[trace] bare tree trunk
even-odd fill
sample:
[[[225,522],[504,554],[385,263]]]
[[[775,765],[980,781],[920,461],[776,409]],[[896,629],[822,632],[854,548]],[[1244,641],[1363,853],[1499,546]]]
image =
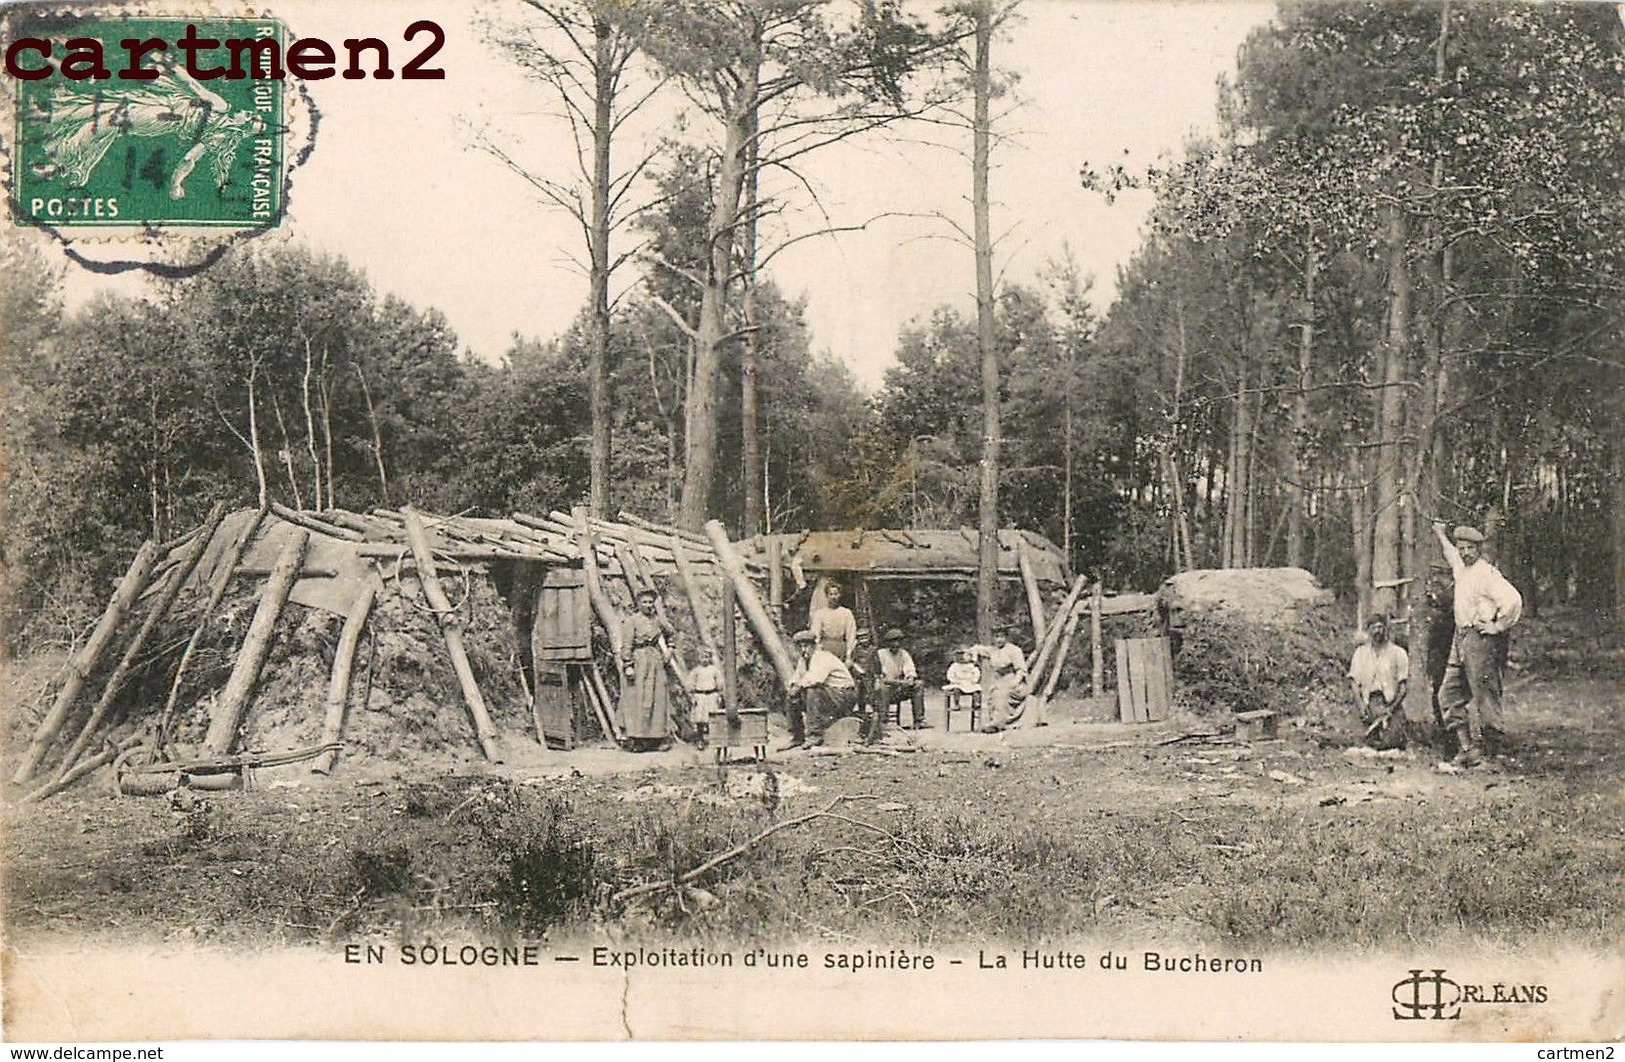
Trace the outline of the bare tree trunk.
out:
[[[592,324],[588,355],[590,432],[589,483],[588,510],[594,518],[608,516],[611,443],[607,366],[611,324],[609,297],[610,262],[609,255],[610,229],[611,142],[616,75],[613,28],[606,18],[596,17],[594,21],[594,88],[593,165],[589,227],[589,278]]]
[[[262,509],[269,504],[267,475],[261,450],[257,416],[257,381],[259,362],[257,357],[251,355],[250,373],[248,391],[249,436],[248,440],[255,468],[258,492],[258,504]]]
[[[1307,493],[1308,465],[1304,453],[1310,420],[1309,390],[1313,365],[1315,303],[1318,257],[1311,231],[1306,238],[1303,300],[1299,330],[1297,385],[1291,408],[1291,437],[1289,447],[1289,481],[1287,485],[1287,565],[1293,567],[1303,567],[1306,555],[1304,522]]]
[[[1371,527],[1366,480],[1366,463],[1362,458],[1362,450],[1350,449],[1348,457],[1350,519],[1355,561],[1355,584],[1358,622],[1362,625],[1372,608]]]
[[[271,390],[273,410],[282,438],[283,446],[278,450],[283,462],[286,476],[293,496],[295,509],[303,510],[302,498],[294,468],[291,455],[291,440],[274,386]]]
[[[372,449],[381,490],[380,503],[387,505],[389,498],[389,491],[384,459],[380,425],[365,374],[360,365],[356,363],[355,370],[361,385],[372,435]],[[265,501],[262,495],[262,506]]]
[[[305,422],[307,451],[313,467],[314,506],[317,510],[322,508],[324,495],[323,480],[323,464],[317,449],[316,434],[310,387],[311,377],[314,370],[314,358],[309,337],[304,337],[305,358],[301,384],[302,408]]]
[[[324,347],[320,371],[318,392],[321,410],[321,426],[326,469],[327,499],[325,507],[330,510],[337,508],[334,476],[332,422],[331,413],[331,387],[328,374],[329,362],[329,351]]]
[[[743,535],[749,537],[760,533],[761,513],[760,483],[762,479],[758,419],[758,366],[760,347],[756,274],[759,180],[758,115],[753,109],[750,120],[750,135],[747,143],[744,200],[745,219],[742,251],[744,342],[742,358],[741,411],[741,442],[743,510]]]
[[[1381,388],[1377,405],[1370,578],[1373,584],[1389,584],[1400,578],[1401,521],[1400,510],[1404,465],[1403,431],[1405,420],[1405,382],[1412,294],[1408,257],[1409,227],[1407,216],[1398,205],[1386,208],[1384,242],[1388,268],[1388,331],[1379,351]],[[1372,596],[1375,609],[1392,612],[1396,595],[1392,586],[1385,586]]]
[[[699,531],[707,520],[718,455],[718,394],[721,382],[725,339],[727,285],[734,266],[734,242],[740,217],[747,145],[751,142],[760,75],[760,60],[742,64],[747,73],[739,88],[725,133],[707,228],[708,258],[695,346],[695,363],[687,398],[684,478],[678,522],[686,530]]]
[[[994,299],[990,223],[989,171],[991,139],[990,117],[992,12],[990,0],[982,0],[974,9],[973,136],[973,208],[977,309],[977,333],[981,369],[984,415],[984,433],[980,472],[979,521],[979,555],[977,589],[977,636],[984,645],[992,642],[997,588],[999,452],[1001,441],[998,358],[995,343]]]

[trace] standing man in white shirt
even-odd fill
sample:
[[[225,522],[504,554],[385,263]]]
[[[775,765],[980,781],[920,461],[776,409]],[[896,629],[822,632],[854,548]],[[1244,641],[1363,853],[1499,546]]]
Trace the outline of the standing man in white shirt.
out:
[[[843,660],[819,645],[817,637],[808,629],[794,634],[793,640],[801,654],[803,662],[790,688],[793,703],[791,710],[792,740],[788,748],[821,744],[826,729],[833,721],[851,713],[857,702],[856,682]]]
[[[1458,526],[1447,537],[1444,523],[1435,521],[1432,526],[1454,577],[1454,614],[1456,629],[1439,698],[1445,726],[1455,733],[1460,751],[1453,762],[1467,768],[1480,762],[1485,744],[1500,746],[1504,740],[1501,700],[1510,629],[1521,619],[1522,597],[1493,564],[1480,555],[1485,535],[1471,526]]]

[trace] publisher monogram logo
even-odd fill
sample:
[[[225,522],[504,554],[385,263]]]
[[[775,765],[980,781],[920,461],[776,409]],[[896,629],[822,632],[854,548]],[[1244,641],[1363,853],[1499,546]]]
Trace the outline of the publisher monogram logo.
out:
[[[1433,969],[1429,974],[1420,969],[1411,969],[1408,977],[1396,983],[1392,988],[1391,997],[1394,1004],[1393,1015],[1396,1020],[1454,1020],[1460,1017],[1461,988],[1456,982],[1446,977],[1444,969]]]

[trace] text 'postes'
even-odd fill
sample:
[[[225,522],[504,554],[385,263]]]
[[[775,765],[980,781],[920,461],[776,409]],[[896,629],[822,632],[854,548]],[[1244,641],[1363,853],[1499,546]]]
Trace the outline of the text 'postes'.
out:
[[[56,76],[75,81],[104,80],[155,81],[164,73],[157,64],[169,60],[197,80],[283,80],[290,76],[305,80],[322,80],[339,74],[346,79],[394,79],[398,74],[391,66],[389,43],[378,37],[344,39],[342,53],[322,38],[302,38],[284,46],[274,37],[224,39],[202,36],[191,23],[177,39],[127,37],[118,41],[118,50],[94,37],[73,37],[59,43],[44,37],[25,36],[12,41],[5,49],[5,70],[10,77],[32,82]],[[427,40],[398,71],[400,79],[441,80],[447,77],[443,68],[426,66],[445,44],[445,32],[437,22],[421,19],[408,26],[402,36],[408,45],[427,35]],[[224,47],[223,65],[211,65],[209,55]],[[116,72],[109,64],[124,63]]]

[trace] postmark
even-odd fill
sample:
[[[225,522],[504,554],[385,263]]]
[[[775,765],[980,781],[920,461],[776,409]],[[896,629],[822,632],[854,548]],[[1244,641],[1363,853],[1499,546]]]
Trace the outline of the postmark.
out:
[[[66,228],[167,226],[274,227],[282,214],[287,127],[283,87],[244,68],[261,66],[252,42],[285,40],[285,28],[275,19],[216,19],[197,22],[174,18],[120,19],[101,17],[79,22],[29,25],[31,75],[18,83],[13,210],[22,223]],[[184,60],[166,51],[143,57],[142,45],[155,41],[194,42]]]

